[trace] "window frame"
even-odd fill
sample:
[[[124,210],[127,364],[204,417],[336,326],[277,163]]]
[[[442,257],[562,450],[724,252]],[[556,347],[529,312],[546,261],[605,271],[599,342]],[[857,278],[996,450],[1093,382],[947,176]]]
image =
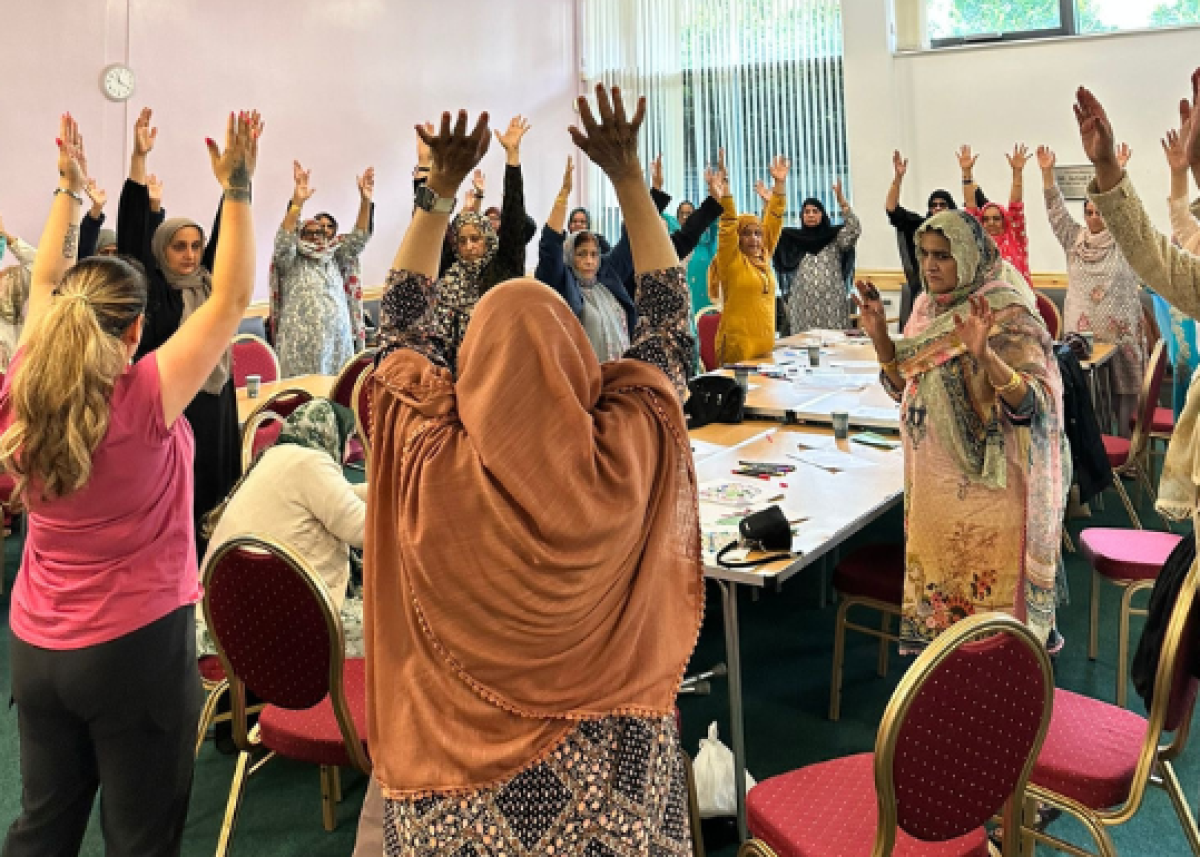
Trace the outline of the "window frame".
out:
[[[1061,23],[1059,27],[1016,31],[1001,33],[985,33],[935,39],[930,39],[929,43],[931,48],[957,47],[1051,38],[1078,35],[1076,8],[1076,0],[1058,0]]]

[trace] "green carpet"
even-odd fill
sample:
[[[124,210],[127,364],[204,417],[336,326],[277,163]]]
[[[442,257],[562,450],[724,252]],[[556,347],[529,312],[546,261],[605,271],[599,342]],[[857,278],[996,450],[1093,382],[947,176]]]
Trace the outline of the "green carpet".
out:
[[[747,591],[740,606],[749,770],[760,779],[818,761],[872,749],[880,716],[906,662],[895,656],[887,679],[875,676],[875,644],[866,638],[849,637],[841,721],[835,725],[826,719],[834,608],[819,609],[816,571],[794,577],[780,592],[767,591],[755,598]],[[338,830],[327,834],[321,826],[319,785],[316,769],[273,759],[249,782],[235,836],[233,853],[263,857],[350,853],[365,779],[348,771],[343,774],[345,800],[340,806]],[[1102,589],[1100,657],[1093,663],[1086,656],[1089,571],[1079,555],[1068,555],[1067,564],[1073,602],[1060,611],[1060,624],[1068,643],[1057,665],[1060,686],[1109,701],[1114,698],[1118,596],[1113,586]],[[235,760],[217,754],[209,745],[198,760],[183,854],[194,857],[214,853]],[[1120,852],[1145,857],[1187,854],[1186,844],[1166,794],[1152,788],[1135,820],[1113,834]],[[0,717],[0,825],[6,827],[18,813],[20,790],[15,710],[6,709]],[[719,721],[723,739],[728,741],[726,684],[718,678],[710,696],[681,698],[685,745],[693,756],[711,720]],[[698,670],[724,659],[719,596],[710,586],[707,617],[693,663]],[[1119,502],[1110,492],[1106,511],[1069,525],[1074,536],[1085,526],[1130,526]],[[706,841],[711,854],[732,857],[735,849],[729,824],[718,822],[706,824]],[[901,524],[898,510],[875,523],[851,544],[900,538]],[[1193,746],[1177,766],[1194,807],[1200,764]],[[98,820],[94,818],[81,853],[98,856],[104,854]],[[0,686],[8,697],[8,634],[0,635]],[[19,561],[19,539],[13,537],[5,546],[9,587]],[[1053,830],[1082,845],[1087,841],[1081,829],[1064,819]],[[1150,526],[1162,526],[1145,502],[1143,520]],[[1143,711],[1131,687],[1131,707]],[[7,616],[8,600],[4,595],[0,607]],[[1140,620],[1134,619],[1134,634],[1140,630]]]

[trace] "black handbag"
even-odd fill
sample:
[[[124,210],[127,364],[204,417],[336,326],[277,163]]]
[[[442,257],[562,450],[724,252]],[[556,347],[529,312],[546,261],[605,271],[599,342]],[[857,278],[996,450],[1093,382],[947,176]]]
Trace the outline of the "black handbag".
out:
[[[773,505],[765,509],[747,516],[739,522],[740,541],[731,542],[721,549],[717,555],[716,560],[721,567],[729,569],[751,568],[759,565],[793,557],[791,526],[779,505]],[[726,554],[740,545],[762,551],[780,551],[748,562],[730,562],[723,559]]]
[[[715,375],[703,375],[692,379],[688,384],[690,395],[684,410],[690,418],[689,428],[697,428],[714,422],[729,423],[741,423],[744,418],[745,391],[732,377]]]

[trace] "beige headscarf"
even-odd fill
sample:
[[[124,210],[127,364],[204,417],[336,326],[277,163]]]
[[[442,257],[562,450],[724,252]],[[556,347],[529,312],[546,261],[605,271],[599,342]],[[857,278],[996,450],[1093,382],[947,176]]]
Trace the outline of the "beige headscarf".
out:
[[[211,274],[202,265],[190,274],[182,275],[174,272],[167,263],[166,248],[180,229],[190,227],[197,229],[204,240],[204,229],[192,219],[180,217],[166,220],[156,229],[152,239],[151,250],[161,272],[170,286],[180,292],[183,302],[181,325],[208,299],[211,293]],[[231,350],[227,348],[203,385],[202,391],[211,394],[219,394],[229,380],[232,364]]]
[[[703,601],[695,479],[679,400],[667,376],[647,362],[625,359],[599,365],[583,329],[564,300],[535,280],[513,280],[496,287],[479,300],[458,355],[458,379],[414,351],[400,350],[384,360],[372,378],[373,420],[365,546],[369,737],[375,776],[393,799],[492,787],[545,757],[578,721],[615,715],[668,716],[698,632]]]

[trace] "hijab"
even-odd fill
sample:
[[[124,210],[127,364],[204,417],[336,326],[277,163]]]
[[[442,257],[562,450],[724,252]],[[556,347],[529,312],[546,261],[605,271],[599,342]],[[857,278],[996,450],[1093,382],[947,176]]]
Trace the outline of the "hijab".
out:
[[[204,229],[190,218],[178,217],[165,220],[156,229],[152,238],[151,249],[160,272],[170,287],[180,293],[183,305],[180,320],[181,325],[211,296],[211,273],[202,265],[198,265],[194,271],[186,275],[177,273],[169,268],[165,251],[179,230],[190,227],[198,230],[203,241],[205,236]],[[231,349],[227,348],[201,388],[203,392],[215,395],[220,393],[230,378],[232,363]]]
[[[654,365],[632,359],[600,365],[578,320],[560,296],[533,279],[501,283],[479,300],[459,352],[457,378],[416,351],[400,349],[383,360],[370,380],[373,412],[366,534],[366,631],[370,743],[375,775],[389,797],[458,793],[494,786],[544,757],[581,721],[620,715],[667,717],[696,639],[703,606],[695,477],[682,410],[671,381]]]
[[[821,213],[821,222],[816,226],[786,227],[781,231],[780,238],[775,250],[774,259],[781,270],[788,272],[796,270],[806,255],[817,255],[835,240],[843,225],[833,226],[823,203],[814,197],[809,197],[802,203],[802,209],[811,206],[817,208]]]
[[[930,194],[927,203],[927,217],[934,216],[933,207],[933,203],[937,200],[944,202],[948,210],[957,210],[957,205],[952,195],[947,191],[943,189],[937,189]]]
[[[317,218],[313,218],[306,221],[297,228],[297,253],[301,256],[319,262],[326,262],[332,259],[341,243],[340,236],[329,239],[325,237],[324,227]],[[305,228],[317,227],[320,231],[320,237],[315,240],[305,240],[303,236]]]
[[[575,266],[575,254],[576,246],[580,240],[589,239],[595,244],[598,254],[600,249],[598,236],[585,229],[581,231],[567,234],[564,239],[564,263],[573,273],[581,286],[588,286],[593,285],[598,281],[596,276],[586,280],[581,276]]]

